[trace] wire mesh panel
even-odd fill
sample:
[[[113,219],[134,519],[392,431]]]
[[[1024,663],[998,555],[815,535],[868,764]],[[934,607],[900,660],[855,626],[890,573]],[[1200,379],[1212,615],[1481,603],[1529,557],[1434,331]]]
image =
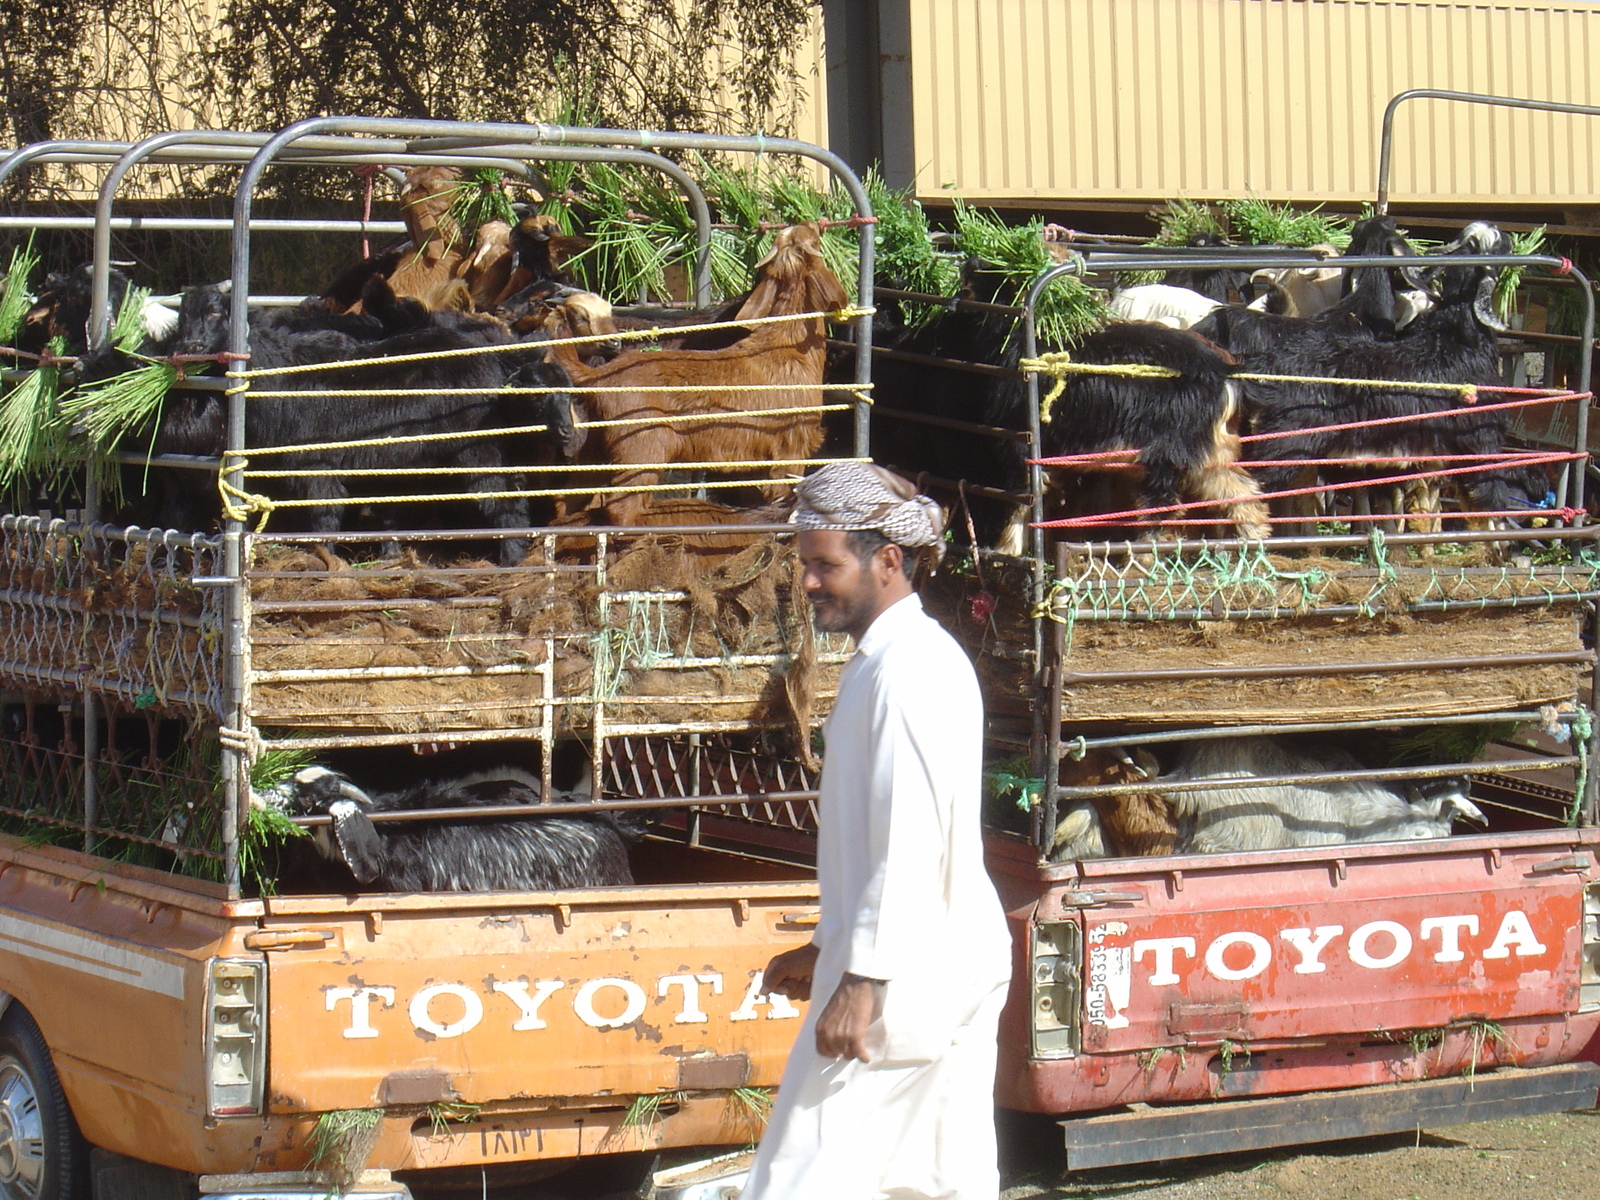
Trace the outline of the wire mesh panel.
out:
[[[220,539],[157,530],[118,530],[38,517],[0,517],[0,680],[10,687],[78,690],[115,699],[137,709],[218,720],[222,706],[222,615],[218,591],[194,583],[220,573]]]
[[[86,760],[82,711],[70,699],[29,695],[0,709],[0,827],[36,842],[66,845],[130,862],[214,880],[222,879],[221,810],[217,795],[218,742],[198,720],[177,720],[111,707],[103,708],[95,723],[98,749]],[[93,789],[85,789],[85,761],[93,761]],[[93,812],[86,807],[86,795],[93,795]]]

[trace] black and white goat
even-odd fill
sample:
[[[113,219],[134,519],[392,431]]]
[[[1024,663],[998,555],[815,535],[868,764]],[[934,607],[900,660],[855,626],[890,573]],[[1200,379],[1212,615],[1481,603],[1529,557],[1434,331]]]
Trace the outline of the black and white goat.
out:
[[[343,775],[320,766],[303,768],[273,792],[255,799],[294,816],[328,815],[332,822],[315,828],[312,840],[323,860],[346,867],[357,884],[389,892],[525,891],[630,885],[633,881],[627,845],[639,835],[618,813],[580,811],[584,798],[560,792],[561,811],[550,815],[373,822],[370,814],[539,804],[539,780],[512,767],[446,780],[424,780],[394,791],[364,791]]]
[[[1456,819],[1486,826],[1487,818],[1467,796],[1467,780],[1460,778],[1417,780],[1406,784],[1403,795],[1382,783],[1362,780],[1253,787],[1229,786],[1229,780],[1338,773],[1362,769],[1354,756],[1335,746],[1299,748],[1272,736],[1195,741],[1160,782],[1216,780],[1216,788],[1168,794],[1175,815],[1194,822],[1185,850],[1194,853],[1233,852],[1355,842],[1408,840],[1449,836]]]
[[[35,354],[41,353],[52,339],[59,337],[64,341],[66,354],[82,354],[89,348],[92,295],[92,264],[84,263],[70,271],[49,273],[17,333],[18,349]],[[148,297],[142,304],[139,316],[139,327],[147,338],[158,340],[170,337],[178,323],[178,312]],[[113,319],[121,310],[131,285],[128,276],[114,266],[109,269],[109,306]]]
[[[1074,363],[1111,366],[1144,365],[1176,373],[1159,377],[1090,373],[1071,376],[1051,410],[1042,438],[1045,457],[1136,449],[1143,480],[1138,492],[1138,508],[1156,508],[1181,504],[1219,506],[1230,515],[1241,537],[1261,540],[1271,532],[1257,482],[1239,466],[1238,390],[1229,377],[1235,367],[1230,357],[1196,335],[1157,324],[1116,323],[1085,339],[1073,354]],[[1061,488],[1072,478],[1128,468],[1087,465],[1051,469]],[[1181,515],[1159,514],[1156,524],[1182,519]]]

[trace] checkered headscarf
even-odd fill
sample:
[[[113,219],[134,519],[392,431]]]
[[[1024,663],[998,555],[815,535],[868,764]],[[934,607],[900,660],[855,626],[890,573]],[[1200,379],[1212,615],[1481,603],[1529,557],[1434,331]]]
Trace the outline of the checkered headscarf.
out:
[[[918,492],[908,480],[875,465],[853,462],[838,462],[824,465],[796,485],[796,507],[791,521],[801,529],[854,531],[873,530],[903,548],[931,547],[936,561],[942,558],[945,515],[936,501]]]

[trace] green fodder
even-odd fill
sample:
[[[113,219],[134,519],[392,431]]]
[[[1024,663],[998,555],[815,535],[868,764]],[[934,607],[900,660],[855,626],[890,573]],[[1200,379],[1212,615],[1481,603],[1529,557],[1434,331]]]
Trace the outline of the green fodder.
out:
[[[1526,268],[1519,266],[1502,268],[1498,275],[1493,295],[1494,312],[1502,320],[1508,320],[1513,310],[1516,293]],[[1511,234],[1512,253],[1518,255],[1536,255],[1543,252],[1546,244],[1546,226],[1542,225],[1533,230]]]
[[[11,346],[34,299],[28,288],[29,279],[39,262],[39,256],[33,252],[31,235],[26,244],[13,249],[3,282],[0,286],[0,346]],[[0,367],[10,367],[15,364],[10,361],[0,361]]]
[[[1159,224],[1158,234],[1146,244],[1158,246],[1189,246],[1202,234],[1224,239],[1229,236],[1226,216],[1206,203],[1185,199],[1173,199],[1151,215]]]
[[[127,290],[113,322],[109,339],[119,350],[132,351],[139,347],[144,337],[142,322],[143,310],[151,294],[149,288],[130,286]]]
[[[380,1130],[384,1109],[338,1110],[320,1114],[311,1132],[307,1146],[310,1169],[341,1191],[350,1187],[364,1169]]]
[[[504,173],[496,168],[473,168],[468,170],[449,189],[453,194],[448,216],[466,242],[471,242],[481,227],[493,221],[515,225],[518,219],[505,188]]]
[[[1326,244],[1341,249],[1350,243],[1351,218],[1324,213],[1320,205],[1308,210],[1286,204],[1280,205],[1254,197],[1225,201],[1221,204],[1235,239],[1247,244],[1304,247]]]
[[[1020,295],[1039,274],[1055,265],[1043,241],[1043,219],[1037,216],[1022,225],[1007,225],[993,212],[984,213],[958,200],[955,204],[956,242],[962,252],[985,262],[1003,273]],[[1037,337],[1041,347],[1072,347],[1104,325],[1108,312],[1102,295],[1071,275],[1058,278],[1040,297],[1035,314]]]
[[[951,256],[938,253],[933,246],[932,232],[926,212],[916,199],[912,188],[897,190],[888,186],[877,169],[872,167],[862,179],[877,220],[875,240],[875,274],[889,285],[904,290],[939,296],[954,296],[959,284],[959,267]],[[910,326],[920,326],[941,310],[939,306],[905,301],[900,306],[904,320]]]
[[[1509,740],[1519,728],[1515,722],[1486,722],[1472,724],[1417,728],[1392,735],[1388,743],[1389,765],[1394,767],[1473,762],[1480,760],[1490,742]]]
[[[67,437],[58,406],[60,370],[53,366],[39,366],[0,395],[0,488],[7,489],[24,480],[36,480],[53,475],[63,466]],[[56,338],[48,345],[49,354],[60,354],[64,347],[62,339]]]
[[[178,376],[178,367],[166,362],[147,360],[145,365],[109,378],[81,385],[61,401],[61,417],[85,436],[92,450],[103,455],[115,450],[123,438],[133,433],[148,430],[154,437],[165,398]]]

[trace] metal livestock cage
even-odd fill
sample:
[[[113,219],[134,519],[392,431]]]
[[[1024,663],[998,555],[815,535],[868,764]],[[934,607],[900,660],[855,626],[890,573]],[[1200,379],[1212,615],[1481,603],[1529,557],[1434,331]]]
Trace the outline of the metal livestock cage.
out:
[[[657,826],[693,844],[719,844],[774,861],[807,862],[816,780],[809,742],[845,655],[843,642],[812,633],[781,524],[706,527],[692,518],[645,525],[454,528],[301,534],[273,532],[268,501],[253,480],[298,474],[274,469],[274,446],[250,446],[247,417],[261,373],[250,369],[250,308],[299,302],[300,297],[251,295],[253,234],[403,232],[401,222],[257,218],[252,209],[265,172],[279,167],[328,168],[486,167],[527,177],[549,160],[632,164],[662,172],[682,193],[696,230],[691,300],[710,302],[711,209],[693,177],[663,151],[790,156],[824,165],[848,200],[859,243],[855,301],[840,311],[783,313],[742,324],[847,322],[859,345],[853,379],[827,404],[820,374],[774,415],[814,421],[838,412],[845,456],[866,457],[874,240],[870,204],[858,178],[829,151],[790,139],[485,123],[318,117],[278,132],[174,131],[133,143],[43,142],[0,158],[0,179],[35,162],[104,166],[94,217],[0,215],[0,229],[93,229],[91,345],[108,339],[114,230],[226,231],[230,235],[229,334],[220,377],[183,363],[174,390],[217,395],[227,418],[222,457],[117,453],[122,471],[213,473],[221,482],[222,533],[112,526],[105,477],[89,468],[58,510],[0,516],[0,683],[6,690],[1,813],[43,838],[79,830],[84,848],[215,878],[239,895],[241,831],[248,825],[251,769],[276,754],[375,754],[387,746],[446,752],[485,742],[516,750],[545,784],[570,783],[575,766],[557,760],[574,745],[595,808],[673,809]],[[241,169],[231,218],[117,216],[118,186],[142,164],[231,164]],[[719,391],[715,379],[655,391],[693,393],[685,410],[705,423],[743,411],[775,412],[753,386]],[[728,487],[718,460],[662,463],[644,493]],[[432,490],[346,496],[350,507],[481,496],[483,489],[442,468]],[[626,491],[591,463],[586,487],[540,487],[539,467],[499,485],[512,498]],[[330,386],[296,390],[296,402],[331,404],[383,390]],[[525,537],[531,551],[513,566],[483,560],[483,546]],[[789,486],[811,459],[760,463],[767,488]],[[378,540],[409,546],[402,556],[361,557]],[[416,468],[349,471],[383,481]],[[624,334],[637,343],[661,336],[649,328]],[[72,366],[47,357],[33,369]]]

